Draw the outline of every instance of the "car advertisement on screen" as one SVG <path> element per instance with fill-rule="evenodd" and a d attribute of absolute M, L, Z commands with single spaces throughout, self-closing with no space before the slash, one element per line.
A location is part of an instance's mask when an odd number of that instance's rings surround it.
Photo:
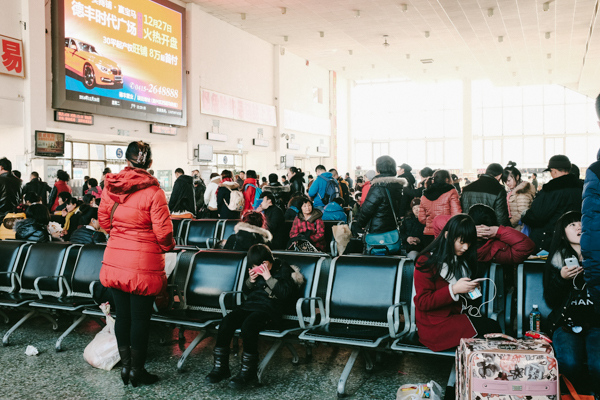
<path fill-rule="evenodd" d="M 64 59 L 66 100 L 80 102 L 118 109 L 182 118 L 184 107 L 183 74 L 183 13 L 152 0 L 57 0 L 64 2 Z"/>

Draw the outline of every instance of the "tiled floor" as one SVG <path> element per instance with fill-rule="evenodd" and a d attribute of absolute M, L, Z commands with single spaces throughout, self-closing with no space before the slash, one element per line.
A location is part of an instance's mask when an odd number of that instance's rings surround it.
<path fill-rule="evenodd" d="M 276 354 L 264 373 L 264 385 L 239 392 L 228 388 L 227 382 L 211 385 L 204 384 L 204 377 L 212 367 L 212 348 L 215 339 L 208 339 L 195 349 L 185 364 L 185 372 L 178 374 L 176 366 L 182 351 L 197 334 L 192 331 L 185 331 L 186 342 L 181 346 L 177 340 L 177 329 L 173 330 L 172 341 L 164 345 L 159 344 L 159 334 L 151 334 L 150 353 L 147 368 L 150 372 L 158 374 L 161 379 L 156 385 L 135 388 L 122 386 L 118 367 L 109 372 L 92 368 L 83 358 L 83 350 L 101 328 L 93 321 L 87 322 L 65 339 L 62 352 L 56 353 L 54 349 L 55 341 L 70 323 L 70 318 L 62 317 L 59 321 L 59 330 L 54 332 L 49 322 L 42 317 L 29 321 L 12 335 L 9 346 L 0 349 L 0 399 L 251 399 L 335 399 L 337 382 L 350 352 L 346 349 L 320 346 L 314 349 L 312 361 L 306 362 L 304 348 L 300 345 L 295 346 L 301 358 L 299 366 L 293 367 L 288 349 L 282 348 Z M 363 359 L 359 357 L 350 376 L 346 389 L 352 399 L 395 399 L 396 390 L 401 384 L 424 382 L 435 380 L 444 388 L 454 359 L 449 358 L 408 354 L 385 354 L 371 373 L 366 372 Z M 0 322 L 0 334 L 4 333 L 22 314 L 12 313 L 10 324 L 6 325 Z M 36 356 L 25 356 L 26 345 L 34 345 L 41 352 Z M 232 373 L 237 373 L 239 362 L 237 356 L 231 356 Z M 260 347 L 261 355 L 267 353 L 269 342 L 263 342 Z"/>

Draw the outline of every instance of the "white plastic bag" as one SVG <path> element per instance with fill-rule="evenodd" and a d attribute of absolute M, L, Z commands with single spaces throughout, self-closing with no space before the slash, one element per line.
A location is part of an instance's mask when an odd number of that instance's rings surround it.
<path fill-rule="evenodd" d="M 397 393 L 396 400 L 418 400 L 423 398 L 433 400 L 441 400 L 442 390 L 439 384 L 434 381 L 430 381 L 429 383 L 423 384 L 409 384 L 403 385 L 399 388 Z"/>
<path fill-rule="evenodd" d="M 110 314 L 110 308 L 109 303 L 105 303 L 99 306 L 106 316 L 106 325 L 87 346 L 84 351 L 84 359 L 91 365 L 96 368 L 103 369 L 109 371 L 120 361 L 120 357 L 116 337 L 114 331 L 115 320 Z"/>

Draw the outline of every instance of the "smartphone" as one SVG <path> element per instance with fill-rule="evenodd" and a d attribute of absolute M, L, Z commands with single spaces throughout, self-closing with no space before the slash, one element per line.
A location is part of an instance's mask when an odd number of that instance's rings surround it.
<path fill-rule="evenodd" d="M 474 300 L 482 296 L 481 291 L 477 288 L 476 287 L 473 291 L 469 292 L 468 293 L 469 297 L 473 300 Z"/>
<path fill-rule="evenodd" d="M 565 265 L 570 268 L 574 267 L 578 267 L 580 266 L 577 258 L 575 257 L 571 257 L 566 259 L 565 260 Z"/>
<path fill-rule="evenodd" d="M 261 265 L 257 266 L 249 270 L 257 274 L 259 274 L 261 271 L 261 267 L 260 269 Z"/>
<path fill-rule="evenodd" d="M 473 280 L 470 282 L 477 283 L 484 281 L 487 278 L 479 278 L 474 280 Z"/>

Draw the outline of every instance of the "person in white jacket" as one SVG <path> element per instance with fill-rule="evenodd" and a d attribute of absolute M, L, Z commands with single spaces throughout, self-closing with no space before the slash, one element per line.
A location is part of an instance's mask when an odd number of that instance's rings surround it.
<path fill-rule="evenodd" d="M 217 195 L 217 190 L 221 181 L 221 176 L 216 173 L 212 173 L 210 177 L 210 182 L 207 186 L 204 196 L 204 200 L 210 212 L 210 218 L 218 218 Z"/>

